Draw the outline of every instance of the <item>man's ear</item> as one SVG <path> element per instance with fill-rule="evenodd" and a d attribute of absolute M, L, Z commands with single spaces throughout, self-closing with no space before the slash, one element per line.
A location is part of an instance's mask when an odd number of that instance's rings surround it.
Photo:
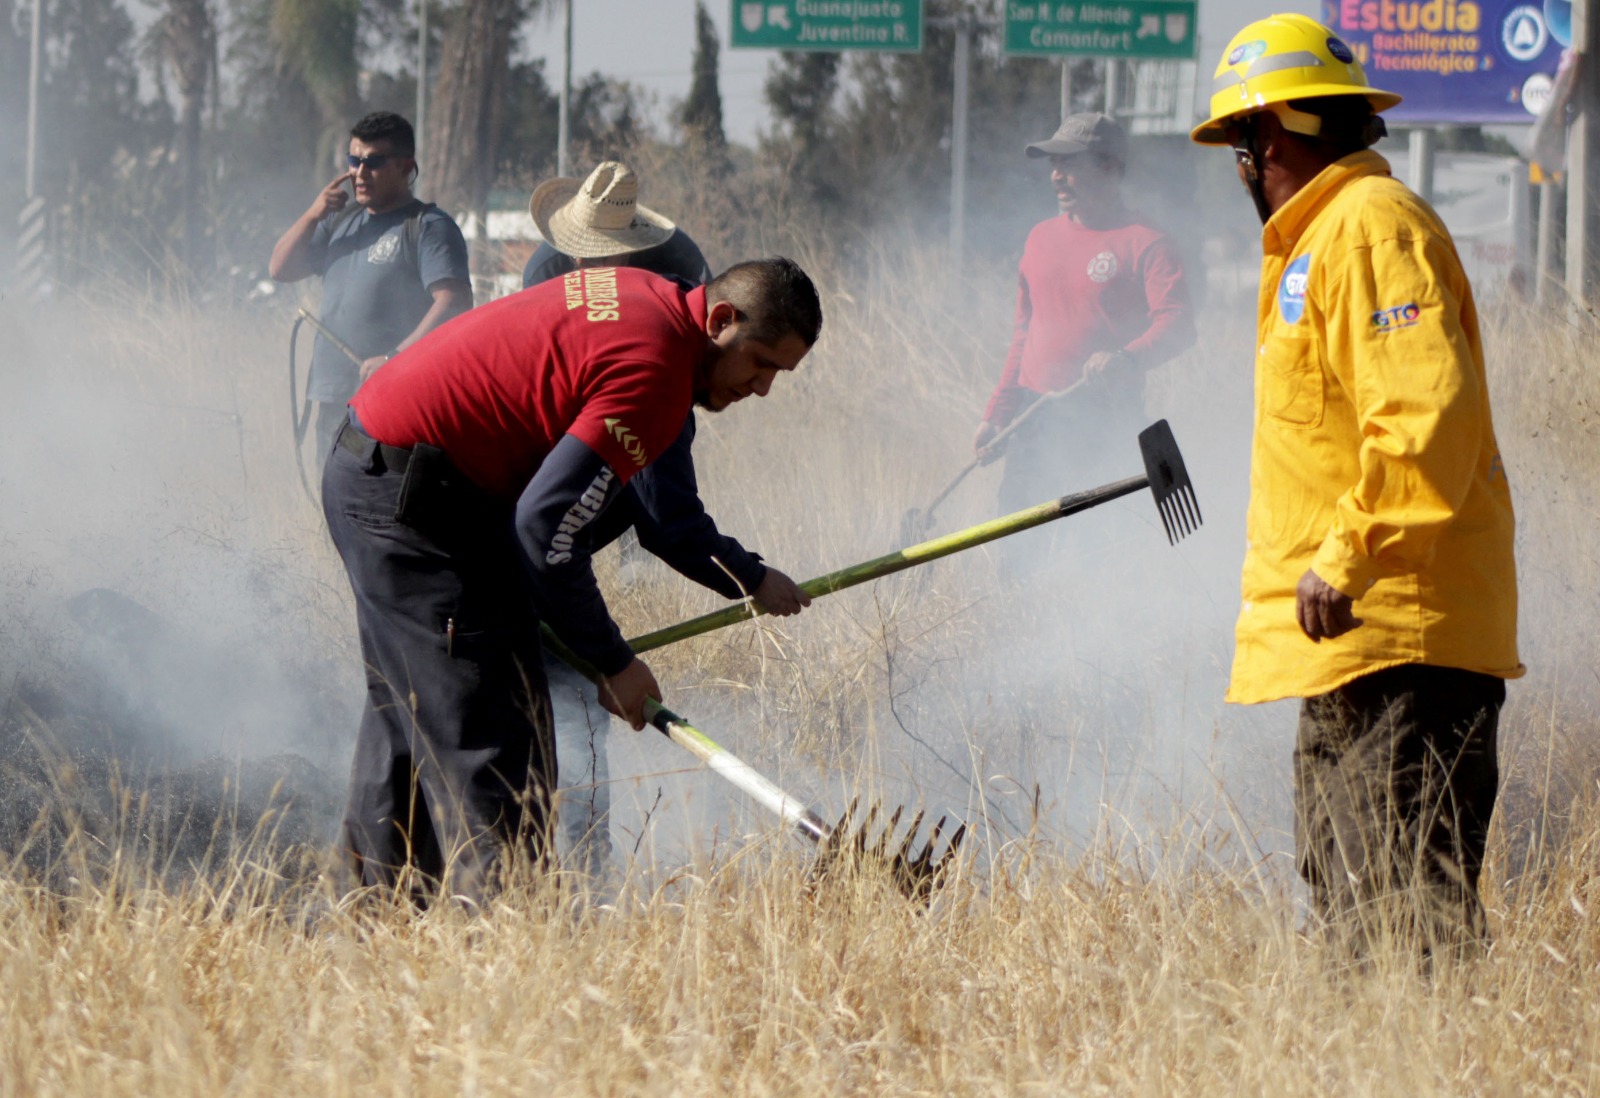
<path fill-rule="evenodd" d="M 738 312 L 731 302 L 721 301 L 710 306 L 707 316 L 706 327 L 707 335 L 715 341 L 726 329 L 737 324 L 739 319 Z"/>
<path fill-rule="evenodd" d="M 1284 151 L 1281 145 L 1287 135 L 1280 118 L 1270 110 L 1258 112 L 1255 117 L 1257 148 L 1262 160 L 1281 160 Z M 1264 171 L 1266 166 L 1264 162 L 1260 167 Z"/>

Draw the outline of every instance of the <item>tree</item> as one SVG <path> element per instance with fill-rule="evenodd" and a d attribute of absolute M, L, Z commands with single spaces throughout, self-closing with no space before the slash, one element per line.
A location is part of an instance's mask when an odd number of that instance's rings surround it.
<path fill-rule="evenodd" d="M 833 105 L 839 88 L 840 54 L 824 52 L 784 52 L 773 62 L 764 85 L 764 96 L 778 124 L 774 132 L 763 139 L 763 154 L 770 160 L 783 166 L 786 176 L 803 199 L 826 207 L 838 204 L 836 154 L 832 144 L 832 131 L 838 115 Z"/>
<path fill-rule="evenodd" d="M 515 63 L 508 74 L 507 91 L 503 98 L 504 116 L 494 186 L 527 189 L 552 172 L 557 152 L 559 100 L 545 78 L 543 59 Z"/>
<path fill-rule="evenodd" d="M 53 0 L 45 5 L 40 104 L 39 191 L 51 203 L 57 274 L 68 279 L 105 271 L 125 256 L 162 257 L 168 237 L 165 203 L 173 188 L 159 157 L 151 155 L 170 136 L 171 114 L 164 103 L 141 100 L 134 23 L 118 0 Z M 22 92 L 18 102 L 19 118 L 26 117 L 26 19 L 19 22 L 24 47 L 21 54 Z"/>
<path fill-rule="evenodd" d="M 194 274 L 207 264 L 201 259 L 206 228 L 201 193 L 204 175 L 201 154 L 202 120 L 206 94 L 216 78 L 217 42 L 215 23 L 208 0 L 166 0 L 166 7 L 149 32 L 148 47 L 160 80 L 169 72 L 174 78 L 179 96 L 177 158 L 181 186 L 179 199 L 182 228 L 182 258 L 187 269 Z"/>
<path fill-rule="evenodd" d="M 424 154 L 428 177 L 434 181 L 433 197 L 439 204 L 455 211 L 484 211 L 503 135 L 504 101 L 508 87 L 510 49 L 520 23 L 537 8 L 540 0 L 465 0 L 444 15 L 446 27 L 438 81 L 430 106 Z"/>
<path fill-rule="evenodd" d="M 575 84 L 570 107 L 571 140 L 575 163 L 608 159 L 623 159 L 648 136 L 648 129 L 636 90 L 633 85 L 595 72 Z"/>
<path fill-rule="evenodd" d="M 720 45 L 716 28 L 702 1 L 697 0 L 695 9 L 696 31 L 690 90 L 678 113 L 692 155 L 713 170 L 723 165 L 726 158 L 726 141 L 718 76 L 718 64 Z"/>
<path fill-rule="evenodd" d="M 312 178 L 319 181 L 335 161 L 358 111 L 357 76 L 359 69 L 357 58 L 360 0 L 265 0 L 269 4 L 268 39 L 277 78 L 298 83 L 314 105 L 321 132 L 317 143 Z"/>
<path fill-rule="evenodd" d="M 238 94 L 228 125 L 218 137 L 233 164 L 291 180 L 297 195 L 309 184 L 325 184 L 339 165 L 348 129 L 362 112 L 358 88 L 361 0 L 230 0 L 233 32 L 225 58 Z"/>

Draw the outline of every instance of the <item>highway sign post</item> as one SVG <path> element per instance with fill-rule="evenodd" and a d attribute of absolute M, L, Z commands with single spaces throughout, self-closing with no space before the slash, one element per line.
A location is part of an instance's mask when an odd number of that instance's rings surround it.
<path fill-rule="evenodd" d="M 923 0 L 732 0 L 732 47 L 809 51 L 869 50 L 873 51 L 920 52 L 923 44 Z"/>
<path fill-rule="evenodd" d="M 18 217 L 18 233 L 15 268 L 15 282 L 24 294 L 30 296 L 39 290 L 45 279 L 46 239 L 46 204 L 43 196 L 35 196 L 25 200 Z"/>
<path fill-rule="evenodd" d="M 1190 60 L 1196 56 L 1197 0 L 1024 0 L 1006 0 L 1005 11 L 1004 52 L 1016 56 L 1091 56 L 1112 59 Z"/>

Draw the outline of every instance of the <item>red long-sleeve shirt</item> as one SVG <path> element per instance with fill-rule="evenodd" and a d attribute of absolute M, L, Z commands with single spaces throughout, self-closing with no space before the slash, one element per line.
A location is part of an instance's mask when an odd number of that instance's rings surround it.
<path fill-rule="evenodd" d="M 983 418 L 1002 428 L 1039 394 L 1062 390 L 1081 378 L 1084 361 L 1101 350 L 1126 352 L 1128 368 L 1141 372 L 1171 357 L 1195 342 L 1195 331 L 1182 266 L 1175 245 L 1169 236 L 1127 214 L 1112 228 L 1088 228 L 1063 214 L 1039 224 L 1029 234 L 1019 268 L 1019 288 L 1013 339 L 1003 372 Z"/>

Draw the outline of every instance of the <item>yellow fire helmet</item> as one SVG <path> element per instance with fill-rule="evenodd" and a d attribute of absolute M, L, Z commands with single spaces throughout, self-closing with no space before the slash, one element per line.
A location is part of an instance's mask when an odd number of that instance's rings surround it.
<path fill-rule="evenodd" d="M 1271 108 L 1289 131 L 1315 136 L 1321 121 L 1314 116 L 1290 109 L 1288 100 L 1339 95 L 1364 95 L 1377 113 L 1399 104 L 1401 96 L 1371 87 L 1348 45 L 1327 27 L 1304 15 L 1279 13 L 1246 25 L 1229 43 L 1214 74 L 1209 119 L 1190 132 L 1195 143 L 1214 145 L 1227 144 L 1223 131 L 1230 120 Z"/>

